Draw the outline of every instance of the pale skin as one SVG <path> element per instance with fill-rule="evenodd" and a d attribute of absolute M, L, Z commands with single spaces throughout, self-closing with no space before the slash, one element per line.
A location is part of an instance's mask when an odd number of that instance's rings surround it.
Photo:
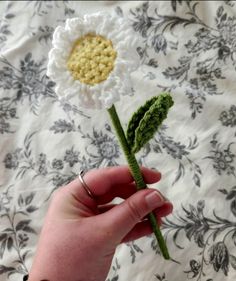
<path fill-rule="evenodd" d="M 53 197 L 43 225 L 36 253 L 29 276 L 30 281 L 48 280 L 53 281 L 105 281 L 117 246 L 121 243 L 137 239 L 149 234 L 152 232 L 149 222 L 144 217 L 153 210 L 156 215 L 157 221 L 161 224 L 161 218 L 171 213 L 173 208 L 172 204 L 166 199 L 155 189 L 148 188 L 137 192 L 133 179 L 127 166 L 120 166 L 102 169 L 92 170 L 85 174 L 84 179 L 93 194 L 94 198 L 89 196 L 78 179 L 76 179 L 67 185 L 58 189 L 55 193 Z M 142 168 L 142 172 L 145 182 L 149 184 L 158 182 L 162 175 L 157 171 L 145 168 Z M 125 200 L 117 205 L 111 204 L 111 200 L 118 197 Z"/>

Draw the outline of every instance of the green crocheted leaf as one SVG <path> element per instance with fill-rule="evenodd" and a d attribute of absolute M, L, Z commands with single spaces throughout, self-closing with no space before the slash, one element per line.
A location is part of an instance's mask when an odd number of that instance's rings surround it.
<path fill-rule="evenodd" d="M 126 135 L 127 140 L 129 145 L 131 148 L 134 146 L 135 136 L 135 131 L 137 127 L 138 127 L 141 120 L 144 116 L 147 111 L 149 110 L 150 106 L 154 104 L 158 97 L 156 96 L 154 96 L 154 97 L 147 101 L 146 102 L 143 106 L 139 107 L 137 111 L 135 112 L 134 113 L 130 120 L 128 124 Z"/>
<path fill-rule="evenodd" d="M 132 150 L 135 154 L 136 153 L 153 137 L 156 132 L 158 128 L 162 123 L 164 119 L 166 119 L 168 112 L 169 109 L 174 103 L 171 96 L 167 93 L 162 93 L 164 94 L 159 95 L 155 101 L 145 113 L 141 119 L 138 126 L 136 127 L 135 132 L 134 145 L 132 146 Z"/>

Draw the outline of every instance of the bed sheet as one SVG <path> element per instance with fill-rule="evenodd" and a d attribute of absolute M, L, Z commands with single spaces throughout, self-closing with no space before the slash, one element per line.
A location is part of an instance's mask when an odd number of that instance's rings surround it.
<path fill-rule="evenodd" d="M 37 241 L 53 190 L 77 177 L 80 168 L 87 169 L 126 164 L 106 112 L 85 110 L 73 102 L 59 101 L 54 91 L 54 83 L 46 76 L 47 56 L 50 49 L 53 30 L 68 18 L 98 11 L 116 12 L 118 16 L 127 18 L 135 33 L 141 38 L 140 45 L 137 49 L 142 66 L 132 75 L 133 87 L 133 96 L 123 98 L 116 106 L 125 128 L 132 113 L 149 98 L 164 91 L 172 93 L 175 104 L 154 139 L 142 149 L 137 156 L 141 165 L 158 168 L 163 174 L 161 182 L 151 187 L 158 188 L 174 205 L 174 212 L 164 220 L 162 227 L 173 260 L 168 262 L 162 259 L 153 235 L 119 246 L 106 281 L 145 281 L 181 281 L 185 280 L 204 281 L 236 280 L 236 94 L 236 3 L 232 1 L 189 1 L 174 0 L 164 1 L 0 1 L 0 280 L 19 280 L 28 272 L 35 252 Z"/>

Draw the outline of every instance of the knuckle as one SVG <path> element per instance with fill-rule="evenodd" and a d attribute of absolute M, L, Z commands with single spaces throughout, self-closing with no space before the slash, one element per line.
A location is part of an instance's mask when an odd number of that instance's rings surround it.
<path fill-rule="evenodd" d="M 130 215 L 131 219 L 134 221 L 141 221 L 143 217 L 141 210 L 141 206 L 138 206 L 137 204 L 130 200 L 127 200 L 127 205 Z"/>

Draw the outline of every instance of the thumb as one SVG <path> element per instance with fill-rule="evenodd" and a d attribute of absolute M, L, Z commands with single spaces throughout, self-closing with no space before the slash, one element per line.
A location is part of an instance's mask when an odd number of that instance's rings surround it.
<path fill-rule="evenodd" d="M 147 215 L 152 211 L 159 207 L 163 206 L 165 204 L 165 200 L 163 196 L 156 190 L 150 189 L 146 189 L 137 192 L 126 200 L 120 204 L 114 207 L 106 213 L 102 214 L 103 220 L 106 224 L 109 229 L 114 235 L 115 241 L 119 244 L 125 236 L 132 230 L 134 226 L 138 223 Z"/>

